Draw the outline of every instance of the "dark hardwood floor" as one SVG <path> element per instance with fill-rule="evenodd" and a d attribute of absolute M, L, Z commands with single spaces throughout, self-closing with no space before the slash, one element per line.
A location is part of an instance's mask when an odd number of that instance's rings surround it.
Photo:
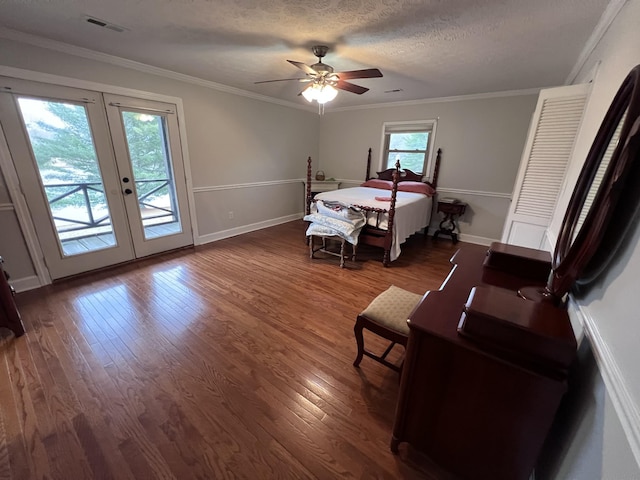
<path fill-rule="evenodd" d="M 16 340 L 7 330 L 0 330 L 0 479 L 107 479 L 320 478 L 451 478 L 404 445 L 398 457 L 388 450 L 399 383 L 397 374 L 365 357 L 359 369 L 351 366 L 357 352 L 352 329 L 357 315 L 379 293 L 392 284 L 418 293 L 437 288 L 450 270 L 448 260 L 457 248 L 442 238 L 435 245 L 419 236 L 408 241 L 400 258 L 388 268 L 381 267 L 381 250 L 362 247 L 359 260 L 340 270 L 337 257 L 309 259 L 301 220 L 192 249 L 180 251 L 67 280 L 16 297 L 28 334 Z M 366 336 L 366 346 L 382 351 L 385 346 L 379 339 Z M 396 346 L 391 359 L 399 361 L 403 350 Z"/>

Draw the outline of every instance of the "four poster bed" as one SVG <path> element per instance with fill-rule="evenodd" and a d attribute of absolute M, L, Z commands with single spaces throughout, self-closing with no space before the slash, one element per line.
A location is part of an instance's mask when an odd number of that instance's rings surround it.
<path fill-rule="evenodd" d="M 371 159 L 371 149 L 368 150 L 366 180 L 360 187 L 346 188 L 319 193 L 312 199 L 311 191 L 312 177 L 311 157 L 308 161 L 307 170 L 306 210 L 307 218 L 320 215 L 322 209 L 317 209 L 315 203 L 320 201 L 325 205 L 344 205 L 354 207 L 364 214 L 365 224 L 354 242 L 349 240 L 353 244 L 364 244 L 384 248 L 382 263 L 386 267 L 400 255 L 400 246 L 408 237 L 429 225 L 433 208 L 433 197 L 436 190 L 442 150 L 438 148 L 432 182 L 422 182 L 422 175 L 406 169 L 401 171 L 399 161 L 395 167 L 377 173 L 377 178 L 370 179 Z M 311 250 L 313 253 L 313 241 L 311 237 Z M 318 213 L 310 215 L 313 211 Z"/>

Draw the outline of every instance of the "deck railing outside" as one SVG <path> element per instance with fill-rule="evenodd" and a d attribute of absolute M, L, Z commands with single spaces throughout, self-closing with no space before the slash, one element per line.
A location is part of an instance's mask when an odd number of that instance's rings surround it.
<path fill-rule="evenodd" d="M 65 233 L 77 231 L 78 235 L 73 235 L 74 238 L 80 238 L 83 230 L 94 229 L 98 227 L 109 227 L 111 223 L 106 204 L 104 189 L 101 182 L 77 182 L 75 183 L 60 183 L 44 185 L 51 211 L 59 233 Z M 170 200 L 168 208 L 150 203 L 150 197 L 169 185 L 169 179 L 145 179 L 135 181 L 136 186 L 144 184 L 158 183 L 153 188 L 138 197 L 138 202 L 143 221 L 161 218 L 170 217 L 167 222 L 154 222 L 155 224 L 170 223 L 176 220 L 175 202 L 173 198 L 172 189 L 168 188 Z M 62 214 L 63 208 L 59 208 L 64 200 L 68 199 L 79 192 L 82 199 L 81 206 L 74 202 L 72 206 L 80 211 L 71 215 Z M 65 188 L 63 192 L 51 197 L 50 192 Z"/>

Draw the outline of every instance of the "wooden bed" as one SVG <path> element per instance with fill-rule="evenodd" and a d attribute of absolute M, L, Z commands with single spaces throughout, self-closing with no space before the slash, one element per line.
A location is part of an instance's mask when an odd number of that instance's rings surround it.
<path fill-rule="evenodd" d="M 421 174 L 414 173 L 410 170 L 402 170 L 398 161 L 396 167 L 377 173 L 377 179 L 393 182 L 391 190 L 384 190 L 390 198 L 390 202 L 375 202 L 380 206 L 373 206 L 374 202 L 365 202 L 368 204 L 361 204 L 353 202 L 348 202 L 362 209 L 367 217 L 367 224 L 359 235 L 359 243 L 383 248 L 384 252 L 382 261 L 385 268 L 392 260 L 392 247 L 395 253 L 399 252 L 399 245 L 394 245 L 394 225 L 396 221 L 399 185 L 403 182 L 420 182 L 425 183 L 436 190 L 441 158 L 441 149 L 438 149 L 432 182 L 423 182 Z M 311 193 L 312 173 L 311 158 L 308 158 L 307 165 L 306 215 L 311 212 L 311 206 L 313 201 Z M 340 199 L 347 191 L 356 189 L 341 189 L 316 195 L 316 198 L 320 197 L 325 200 L 345 201 Z M 428 226 L 433 209 L 431 203 L 424 218 L 413 219 L 424 225 Z M 367 160 L 366 180 L 370 180 L 372 150 L 369 148 Z M 371 188 L 371 200 L 382 192 L 375 188 Z M 396 240 L 402 243 L 406 237 L 398 239 L 396 234 Z M 418 227 L 409 234 L 417 232 L 423 227 Z"/>

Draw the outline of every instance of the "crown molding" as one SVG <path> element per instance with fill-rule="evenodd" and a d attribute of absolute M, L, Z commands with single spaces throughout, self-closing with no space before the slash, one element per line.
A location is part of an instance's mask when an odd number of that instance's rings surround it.
<path fill-rule="evenodd" d="M 196 85 L 231 94 L 279 105 L 312 112 L 316 112 L 315 108 L 255 93 L 192 76 L 116 56 L 61 42 L 3 27 L 0 27 L 0 37 L 10 40 L 21 42 L 34 46 L 105 63 L 175 80 Z"/>
<path fill-rule="evenodd" d="M 483 93 L 444 97 L 402 101 L 346 107 L 340 107 L 329 110 L 325 110 L 325 114 L 329 114 L 335 112 L 348 111 L 366 109 L 388 108 L 426 104 L 441 103 L 472 100 L 476 100 L 516 96 L 527 95 L 537 95 L 544 88 L 551 88 L 549 87 L 535 88 L 516 90 Z"/>
<path fill-rule="evenodd" d="M 598 23 L 586 43 L 573 68 L 564 83 L 568 85 L 573 83 L 584 66 L 587 60 L 622 9 L 629 0 L 610 0 Z"/>
<path fill-rule="evenodd" d="M 204 87 L 223 92 L 296 109 L 317 113 L 317 109 L 312 106 L 303 105 L 255 93 L 192 76 L 112 55 L 22 32 L 4 27 L 0 27 L 0 37 L 51 50 L 138 71 Z M 365 109 L 384 108 L 413 105 L 483 99 L 534 94 L 538 94 L 541 88 L 496 92 L 414 100 L 347 107 L 338 107 L 334 109 L 326 109 L 325 114 L 336 112 Z"/>

